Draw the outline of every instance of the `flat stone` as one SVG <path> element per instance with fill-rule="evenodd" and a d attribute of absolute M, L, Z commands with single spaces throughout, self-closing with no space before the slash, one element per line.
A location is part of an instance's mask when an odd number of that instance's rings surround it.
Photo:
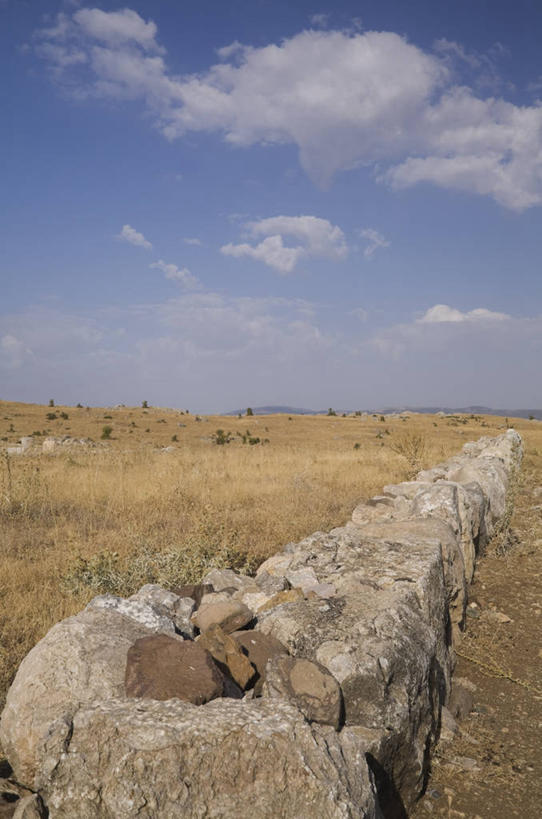
<path fill-rule="evenodd" d="M 202 580 L 202 584 L 211 584 L 216 592 L 231 588 L 235 590 L 244 589 L 248 590 L 253 589 L 256 585 L 254 580 L 244 575 L 241 575 L 230 569 L 213 569 L 206 574 Z"/>
<path fill-rule="evenodd" d="M 282 643 L 271 635 L 268 635 L 258 631 L 248 630 L 235 632 L 231 636 L 247 656 L 249 661 L 256 670 L 258 677 L 254 686 L 254 694 L 258 697 L 261 693 L 266 673 L 266 667 L 269 660 L 275 657 L 283 655 L 288 655 L 288 651 Z"/>
<path fill-rule="evenodd" d="M 297 602 L 303 599 L 304 595 L 302 589 L 290 589 L 285 591 L 277 593 L 272 597 L 258 609 L 258 613 L 263 613 L 283 604 Z"/>
<path fill-rule="evenodd" d="M 296 705 L 309 721 L 333 726 L 337 730 L 341 720 L 342 702 L 341 689 L 334 677 L 320 664 L 306 659 L 287 656 L 278 656 L 269 661 L 266 670 L 266 678 L 263 687 L 263 696 L 286 699 Z"/>
<path fill-rule="evenodd" d="M 171 590 L 181 598 L 190 598 L 194 600 L 197 608 L 199 606 L 203 595 L 211 593 L 214 591 L 212 584 L 187 584 L 174 588 Z"/>
<path fill-rule="evenodd" d="M 273 575 L 264 570 L 256 576 L 256 582 L 261 591 L 269 595 L 272 595 L 288 589 L 289 587 L 289 583 L 285 577 Z"/>
<path fill-rule="evenodd" d="M 173 621 L 176 630 L 185 638 L 192 639 L 194 635 L 194 630 L 190 618 L 196 606 L 194 599 L 189 596 L 181 597 L 174 592 L 165 589 L 156 584 L 147 584 L 127 600 L 136 601 L 148 605 L 156 612 L 169 618 Z"/>
<path fill-rule="evenodd" d="M 192 617 L 192 621 L 201 632 L 205 632 L 213 625 L 219 625 L 225 633 L 229 633 L 241 629 L 251 621 L 254 617 L 253 613 L 247 606 L 240 602 L 232 600 L 202 605 Z"/>
<path fill-rule="evenodd" d="M 308 588 L 312 588 L 319 583 L 315 570 L 309 567 L 286 572 L 286 578 L 290 584 L 294 589 L 299 588 L 306 592 Z"/>
<path fill-rule="evenodd" d="M 336 588 L 333 584 L 327 583 L 318 583 L 314 585 L 306 587 L 304 590 L 307 595 L 313 594 L 317 597 L 324 599 L 328 599 L 336 595 Z"/>
<path fill-rule="evenodd" d="M 167 700 L 175 698 L 198 705 L 205 703 L 223 695 L 224 681 L 222 674 L 207 651 L 196 643 L 187 641 L 183 642 L 165 635 L 160 634 L 138 639 L 128 651 L 125 676 L 125 692 L 127 697 L 160 700 Z"/>
<path fill-rule="evenodd" d="M 175 625 L 171 617 L 159 612 L 152 606 L 146 603 L 136 599 L 126 599 L 110 594 L 105 594 L 93 598 L 87 606 L 87 610 L 100 609 L 113 610 L 124 616 L 136 621 L 148 629 L 159 632 L 171 633 L 175 633 Z"/>
<path fill-rule="evenodd" d="M 230 634 L 226 634 L 219 625 L 213 625 L 207 630 L 201 634 L 197 640 L 198 645 L 210 652 L 214 660 L 224 672 L 229 674 L 242 690 L 247 688 L 250 682 L 255 676 L 257 672 L 250 660 L 242 651 L 239 644 Z"/>
<path fill-rule="evenodd" d="M 251 609 L 254 614 L 267 602 L 271 599 L 272 595 L 260 591 L 256 592 L 246 592 L 240 591 L 235 594 L 233 599 L 238 599 Z"/>

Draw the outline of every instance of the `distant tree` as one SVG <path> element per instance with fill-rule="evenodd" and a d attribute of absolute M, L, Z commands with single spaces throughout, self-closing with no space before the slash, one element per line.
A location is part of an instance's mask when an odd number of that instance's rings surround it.
<path fill-rule="evenodd" d="M 147 400 L 143 400 L 145 401 L 142 401 L 142 405 L 141 405 L 144 409 L 148 408 L 148 404 Z"/>
<path fill-rule="evenodd" d="M 76 408 L 83 408 L 83 405 L 80 403 L 79 402 L 76 406 Z"/>
<path fill-rule="evenodd" d="M 48 406 L 50 407 L 54 407 L 55 405 L 54 399 L 49 399 Z"/>
<path fill-rule="evenodd" d="M 252 408 L 248 407 L 246 411 L 246 415 L 249 416 L 253 416 L 254 414 Z"/>
<path fill-rule="evenodd" d="M 330 407 L 328 410 L 327 415 L 328 416 L 336 416 L 336 412 Z"/>

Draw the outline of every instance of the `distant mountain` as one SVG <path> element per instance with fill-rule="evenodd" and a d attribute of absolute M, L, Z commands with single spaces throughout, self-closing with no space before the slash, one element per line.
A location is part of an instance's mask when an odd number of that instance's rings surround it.
<path fill-rule="evenodd" d="M 310 409 L 297 408 L 288 406 L 276 405 L 278 406 L 272 406 L 252 407 L 253 414 L 256 415 L 283 414 L 296 415 L 315 415 L 320 413 Z M 244 415 L 246 414 L 246 408 L 222 413 L 227 416 L 234 416 L 239 414 Z"/>
<path fill-rule="evenodd" d="M 406 411 L 427 414 L 435 414 L 440 411 L 449 414 L 464 414 L 493 415 L 514 418 L 528 418 L 532 417 L 538 420 L 542 420 L 542 409 L 495 409 L 484 406 L 473 405 L 468 407 L 456 408 L 441 406 L 422 407 L 406 406 L 387 407 L 365 410 L 363 412 L 383 414 L 398 413 Z M 326 415 L 328 410 L 317 410 L 278 405 L 269 406 L 252 407 L 253 415 L 287 414 L 292 415 Z M 222 413 L 227 416 L 246 415 L 246 408 Z M 354 410 L 335 409 L 337 416 L 347 413 L 352 413 Z"/>

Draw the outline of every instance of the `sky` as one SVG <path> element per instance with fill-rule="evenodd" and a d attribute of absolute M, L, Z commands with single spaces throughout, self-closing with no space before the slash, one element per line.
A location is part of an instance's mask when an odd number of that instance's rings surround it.
<path fill-rule="evenodd" d="M 125 6 L 106 0 L 96 6 L 75 0 L 0 0 L 2 216 L 0 230 L 0 399 L 90 405 L 151 404 L 208 413 L 264 404 L 359 409 L 389 406 L 441 406 L 542 407 L 542 298 L 541 275 L 542 201 L 542 5 L 536 0 L 383 0 L 319 2 L 315 0 L 133 0 Z"/>

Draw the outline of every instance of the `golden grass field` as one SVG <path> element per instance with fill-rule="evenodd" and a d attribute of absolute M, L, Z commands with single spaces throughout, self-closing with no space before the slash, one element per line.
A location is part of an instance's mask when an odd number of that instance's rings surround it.
<path fill-rule="evenodd" d="M 2 560 L 2 581 L 0 589 L 0 703 L 21 659 L 55 622 L 81 609 L 92 596 L 108 591 L 129 594 L 145 582 L 159 582 L 166 586 L 198 580 L 209 566 L 233 566 L 249 571 L 288 542 L 344 523 L 360 500 L 378 493 L 384 484 L 407 479 L 414 469 L 432 465 L 457 452 L 466 441 L 500 433 L 505 427 L 504 419 L 492 416 L 458 416 L 454 419 L 413 414 L 406 418 L 297 416 L 276 415 L 245 417 L 196 416 L 172 409 L 49 407 L 0 401 L 0 545 Z M 39 453 L 45 435 L 93 438 L 97 445 L 68 448 L 57 454 Z M 531 448 L 542 447 L 542 422 L 514 419 L 514 424 Z M 33 432 L 36 445 L 31 454 L 7 457 L 5 449 Z M 218 446 L 212 438 L 218 428 L 232 433 L 233 441 Z M 242 444 L 248 429 L 252 438 L 268 439 L 269 443 Z M 104 425 L 112 428 L 110 440 L 100 441 Z M 411 448 L 411 460 L 394 450 Z"/>

